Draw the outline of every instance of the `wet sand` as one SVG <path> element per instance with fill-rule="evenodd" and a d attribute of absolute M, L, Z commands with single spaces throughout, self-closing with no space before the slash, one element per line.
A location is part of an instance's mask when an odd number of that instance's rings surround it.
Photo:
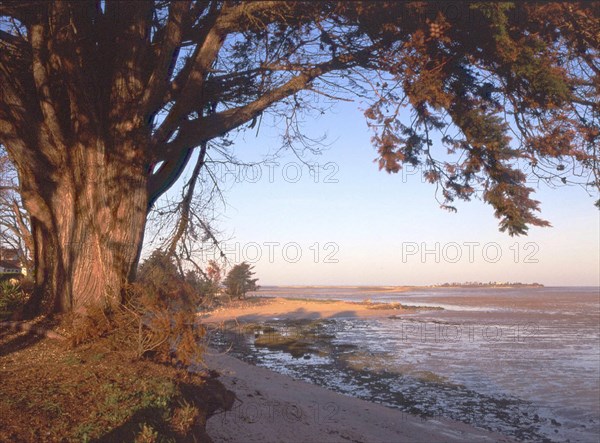
<path fill-rule="evenodd" d="M 234 409 L 211 418 L 207 424 L 207 431 L 214 441 L 249 443 L 258 442 L 415 442 L 458 442 L 469 441 L 492 442 L 508 442 L 512 440 L 504 436 L 475 428 L 457 421 L 440 418 L 424 418 L 353 397 L 348 396 L 247 363 L 226 354 L 210 349 L 205 356 L 205 365 L 221 373 L 220 380 L 238 396 Z M 202 316 L 202 322 L 216 324 L 229 321 L 250 322 L 273 320 L 301 320 L 343 318 L 382 318 L 406 312 L 414 312 L 414 309 L 384 309 L 378 304 L 362 302 L 291 300 L 281 298 L 257 299 L 244 303 L 237 303 Z"/>
<path fill-rule="evenodd" d="M 324 388 L 279 374 L 264 368 L 251 365 L 225 354 L 210 349 L 205 356 L 205 364 L 221 373 L 220 381 L 229 389 L 236 393 L 237 399 L 233 410 L 212 417 L 207 423 L 207 432 L 215 442 L 237 442 L 241 443 L 286 442 L 324 443 L 329 442 L 425 442 L 429 443 L 444 442 L 512 442 L 508 437 L 478 429 L 462 423 L 446 419 L 425 419 L 397 410 L 334 392 Z"/>

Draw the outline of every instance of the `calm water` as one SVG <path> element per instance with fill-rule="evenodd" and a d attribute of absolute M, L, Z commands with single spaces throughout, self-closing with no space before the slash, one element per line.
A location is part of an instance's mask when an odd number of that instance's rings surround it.
<path fill-rule="evenodd" d="M 266 288 L 259 295 L 359 301 L 370 298 L 373 302 L 399 302 L 405 305 L 441 307 L 445 309 L 422 311 L 384 319 L 338 319 L 321 322 L 317 331 L 330 339 L 330 352 L 293 358 L 287 353 L 253 346 L 253 335 L 241 346 L 234 347 L 233 353 L 254 363 L 352 395 L 425 416 L 444 416 L 503 433 L 523 441 L 600 441 L 600 301 L 599 288 L 575 288 L 463 289 L 456 288 L 423 290 L 410 292 L 380 292 L 363 288 L 330 289 Z M 285 323 L 274 321 L 269 324 L 278 330 L 291 332 Z"/>

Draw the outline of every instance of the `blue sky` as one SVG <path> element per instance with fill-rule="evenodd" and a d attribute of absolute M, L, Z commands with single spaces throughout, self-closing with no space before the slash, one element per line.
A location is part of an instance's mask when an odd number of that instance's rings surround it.
<path fill-rule="evenodd" d="M 328 148 L 319 155 L 306 157 L 322 167 L 317 178 L 290 151 L 268 164 L 253 167 L 219 168 L 216 174 L 227 179 L 224 188 L 227 206 L 216 207 L 221 213 L 219 227 L 227 239 L 224 246 L 230 260 L 252 262 L 261 285 L 317 285 L 321 284 L 368 285 L 436 284 L 451 281 L 507 281 L 538 282 L 548 285 L 600 285 L 599 229 L 600 216 L 593 203 L 598 196 L 590 196 L 580 187 L 549 188 L 541 183 L 535 197 L 542 202 L 542 217 L 553 223 L 551 228 L 531 228 L 528 237 L 512 237 L 500 232 L 491 207 L 478 200 L 458 204 L 458 214 L 440 209 L 435 197 L 435 186 L 423 182 L 420 172 L 410 168 L 391 175 L 377 169 L 375 150 L 370 141 L 371 134 L 357 103 L 340 103 L 327 113 L 314 119 L 307 117 L 303 132 L 315 137 L 327 135 Z M 280 127 L 273 127 L 270 117 L 264 117 L 257 137 L 256 128 L 237 135 L 233 148 L 237 156 L 248 161 L 259 161 L 264 153 L 276 151 L 281 146 Z"/>

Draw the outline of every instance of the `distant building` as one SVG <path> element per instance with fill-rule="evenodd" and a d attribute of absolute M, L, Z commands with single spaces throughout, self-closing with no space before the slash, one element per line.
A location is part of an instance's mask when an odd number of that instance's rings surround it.
<path fill-rule="evenodd" d="M 27 275 L 27 271 L 26 267 L 20 258 L 19 252 L 17 249 L 0 247 L 0 278 L 18 274 L 25 276 Z"/>
<path fill-rule="evenodd" d="M 22 269 L 19 262 L 17 261 L 0 260 L 0 274 L 20 274 L 22 273 Z"/>

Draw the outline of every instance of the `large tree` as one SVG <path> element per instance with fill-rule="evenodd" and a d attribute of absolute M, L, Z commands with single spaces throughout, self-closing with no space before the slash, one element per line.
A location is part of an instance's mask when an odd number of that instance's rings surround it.
<path fill-rule="evenodd" d="M 230 131 L 254 125 L 263 112 L 276 110 L 294 116 L 299 108 L 310 106 L 311 93 L 335 99 L 358 95 L 372 102 L 365 114 L 373 129 L 381 167 L 393 173 L 405 163 L 422 164 L 427 178 L 441 187 L 447 208 L 455 198 L 468 199 L 479 192 L 494 208 L 502 228 L 512 234 L 525 234 L 528 225 L 546 225 L 536 214 L 538 206 L 525 182 L 525 168 L 547 180 L 572 180 L 562 172 L 574 167 L 584 183 L 598 188 L 597 161 L 600 77 L 599 53 L 599 3 L 526 3 L 375 2 L 167 1 L 47 1 L 4 0 L 0 4 L 0 137 L 18 171 L 22 201 L 30 216 L 36 288 L 30 307 L 36 311 L 42 301 L 49 311 L 84 310 L 87 304 L 120 303 L 123 284 L 133 278 L 140 253 L 147 215 L 156 199 L 173 185 L 191 158 L 201 169 L 212 142 L 226 136 Z M 404 106 L 412 110 L 409 121 L 399 119 Z M 431 134 L 442 134 L 439 143 Z"/>

